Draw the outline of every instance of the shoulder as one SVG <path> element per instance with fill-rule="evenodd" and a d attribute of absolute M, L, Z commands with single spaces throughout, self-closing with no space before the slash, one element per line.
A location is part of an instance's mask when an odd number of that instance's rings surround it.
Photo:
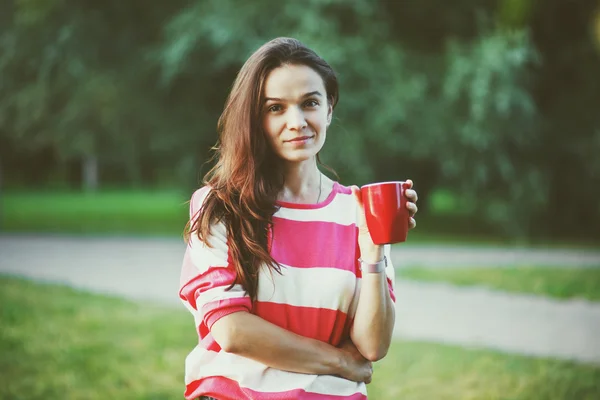
<path fill-rule="evenodd" d="M 190 208 L 190 217 L 195 216 L 201 208 L 208 194 L 211 190 L 210 186 L 204 186 L 194 191 L 189 202 Z"/>
<path fill-rule="evenodd" d="M 337 192 L 337 193 L 345 195 L 351 195 L 352 193 L 352 186 L 345 186 L 338 182 L 334 182 L 333 185 L 333 189 L 338 191 Z"/>
<path fill-rule="evenodd" d="M 351 185 L 347 186 L 342 184 L 338 182 L 334 182 L 333 186 L 333 190 L 335 193 L 335 197 L 332 205 L 336 208 L 346 209 L 348 211 L 354 212 L 355 209 L 358 203 L 357 198 L 355 191 L 359 187 Z"/>
<path fill-rule="evenodd" d="M 337 193 L 343 197 L 348 197 L 348 198 L 351 202 L 355 202 L 357 199 L 357 195 L 360 191 L 359 187 L 355 185 L 351 185 L 347 186 L 343 185 L 338 182 L 334 182 L 334 190 L 338 192 Z"/>

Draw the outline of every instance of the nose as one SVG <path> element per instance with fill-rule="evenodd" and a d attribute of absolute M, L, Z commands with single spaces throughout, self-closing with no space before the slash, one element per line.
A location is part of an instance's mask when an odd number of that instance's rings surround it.
<path fill-rule="evenodd" d="M 289 107 L 286 118 L 287 118 L 286 124 L 289 130 L 297 130 L 299 131 L 305 128 L 307 124 L 303 111 L 298 107 Z"/>

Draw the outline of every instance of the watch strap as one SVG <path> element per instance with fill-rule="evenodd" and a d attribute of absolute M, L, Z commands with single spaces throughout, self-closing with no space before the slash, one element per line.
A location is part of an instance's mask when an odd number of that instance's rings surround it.
<path fill-rule="evenodd" d="M 384 271 L 387 266 L 387 259 L 384 255 L 383 259 L 375 263 L 368 263 L 361 259 L 358 260 L 360 264 L 360 268 L 362 272 L 373 273 L 379 273 Z"/>

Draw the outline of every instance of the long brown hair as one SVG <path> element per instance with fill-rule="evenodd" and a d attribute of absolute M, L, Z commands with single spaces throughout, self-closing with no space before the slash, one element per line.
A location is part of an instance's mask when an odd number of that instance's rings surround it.
<path fill-rule="evenodd" d="M 338 100 L 338 83 L 333 69 L 318 55 L 299 41 L 291 38 L 277 38 L 266 43 L 250 56 L 239 72 L 218 122 L 219 142 L 214 148 L 215 166 L 205 175 L 203 183 L 211 188 L 202 205 L 202 211 L 186 226 L 186 238 L 195 231 L 199 239 L 207 243 L 211 225 L 223 221 L 227 227 L 229 254 L 237 275 L 236 283 L 241 284 L 252 299 L 256 299 L 258 284 L 259 269 L 263 263 L 279 273 L 280 268 L 268 251 L 269 234 L 272 224 L 272 216 L 277 210 L 276 199 L 284 184 L 282 170 L 279 166 L 279 159 L 270 148 L 262 128 L 262 102 L 265 80 L 272 70 L 283 65 L 306 65 L 316 71 L 323 79 L 329 105 L 334 108 Z"/>

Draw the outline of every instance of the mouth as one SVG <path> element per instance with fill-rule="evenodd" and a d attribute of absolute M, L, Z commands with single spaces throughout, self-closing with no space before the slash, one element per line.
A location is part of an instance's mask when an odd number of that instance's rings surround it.
<path fill-rule="evenodd" d="M 313 135 L 311 136 L 304 136 L 295 138 L 293 139 L 285 141 L 287 142 L 293 143 L 296 142 L 303 142 L 313 138 L 315 136 Z"/>

